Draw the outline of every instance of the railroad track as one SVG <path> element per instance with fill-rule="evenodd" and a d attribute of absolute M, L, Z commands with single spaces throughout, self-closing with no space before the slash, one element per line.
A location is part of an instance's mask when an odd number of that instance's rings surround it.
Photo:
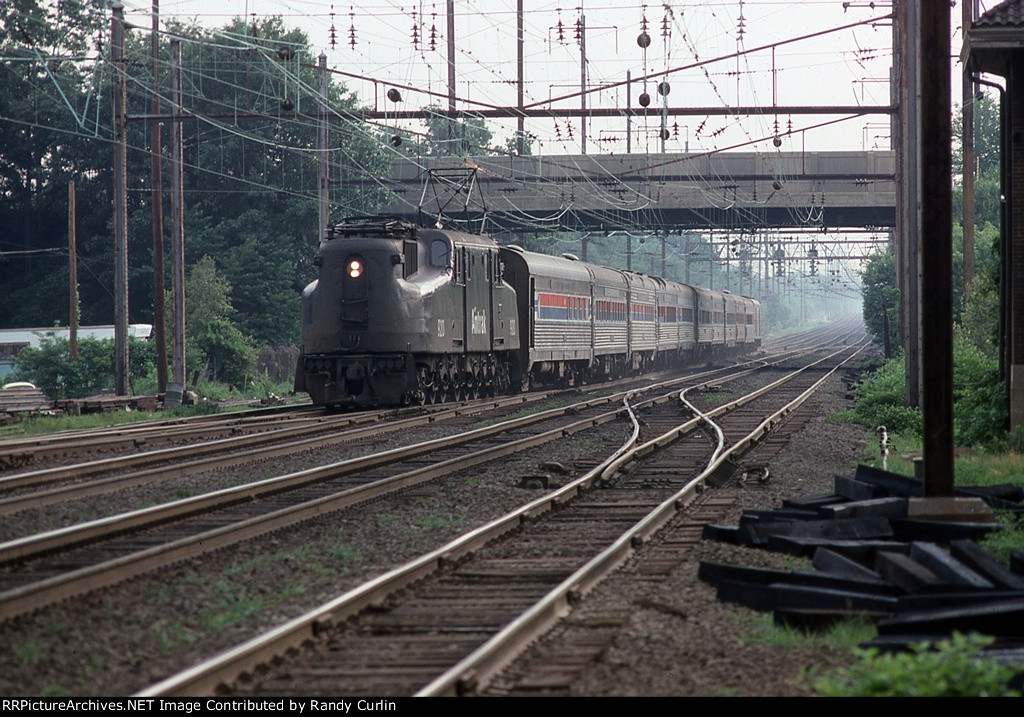
<path fill-rule="evenodd" d="M 165 518 L 159 516 L 145 529 L 141 523 L 133 529 L 136 537 L 117 528 L 112 531 L 113 537 L 104 538 L 107 548 L 95 542 L 97 536 L 88 536 L 78 535 L 78 548 L 60 547 L 54 544 L 45 545 L 38 543 L 26 553 L 11 553 L 4 569 L 4 576 L 10 576 L 10 582 L 3 582 L 7 577 L 0 578 L 0 585 L 10 589 L 3 589 L 6 598 L 30 585 L 28 592 L 20 593 L 20 604 L 13 602 L 7 604 L 7 612 L 4 625 L 10 630 L 18 629 L 18 625 L 28 624 L 26 620 L 12 619 L 16 615 L 23 615 L 28 611 L 38 611 L 46 605 L 72 596 L 93 593 L 100 586 L 121 583 L 132 575 L 143 573 L 153 574 L 158 567 L 170 565 L 206 553 L 223 538 L 213 533 L 220 531 L 229 532 L 228 526 L 214 527 L 207 523 L 204 529 L 187 536 L 178 535 L 172 542 L 190 540 L 196 545 L 203 545 L 203 549 L 189 548 L 175 555 L 173 551 L 182 546 L 169 546 L 167 535 L 174 535 L 186 523 L 191 521 L 200 528 L 204 527 L 201 523 L 208 519 L 198 516 L 176 523 L 168 522 L 164 527 L 159 526 Z M 265 535 L 269 532 L 280 531 L 300 510 L 295 506 L 305 504 L 315 504 L 325 498 L 315 496 L 291 506 L 277 505 L 274 517 L 268 517 L 265 509 L 236 519 L 233 523 L 249 523 L 233 537 L 225 537 L 220 545 L 233 545 L 244 539 L 244 531 L 251 531 L 249 535 Z M 579 406 L 567 410 L 570 415 L 561 417 L 559 424 L 546 429 L 551 435 L 551 441 L 564 436 L 566 429 L 574 423 L 580 423 L 580 433 L 574 435 L 584 435 L 582 425 L 593 418 L 592 414 L 583 415 Z M 594 443 L 589 449 L 581 451 L 581 458 L 568 464 L 583 473 L 595 463 L 604 451 Z M 68 580 L 69 573 L 79 572 L 76 578 L 80 583 L 73 587 L 56 587 L 53 593 L 35 592 L 40 582 L 51 581 L 59 582 Z M 449 466 L 442 466 L 446 471 L 459 469 L 459 461 L 466 459 L 462 464 L 464 470 L 474 462 L 486 460 L 483 455 L 470 458 L 453 454 Z M 424 471 L 418 476 L 412 477 L 405 475 L 400 480 L 423 478 L 426 474 L 424 465 L 410 465 L 405 469 L 392 469 L 388 478 L 395 477 L 395 473 L 406 474 Z M 413 496 L 425 494 L 422 488 L 406 487 L 400 490 L 407 504 L 418 499 Z M 250 507 L 261 501 L 253 501 L 249 495 L 239 505 L 245 507 Z M 326 503 L 322 502 L 313 507 L 311 514 L 327 510 Z M 84 565 L 75 561 L 87 553 L 92 555 Z M 97 577 L 100 573 L 91 573 L 103 564 L 106 577 Z M 605 405 L 603 413 L 612 414 L 620 412 Z M 276 501 L 282 496 L 274 494 L 267 501 L 264 508 L 270 505 L 270 501 Z M 410 458 L 415 463 L 428 461 L 425 456 Z M 442 456 L 430 456 L 429 462 L 437 464 Z M 430 489 L 443 496 L 446 489 L 442 487 Z M 156 515 L 164 507 L 156 506 L 149 517 Z M 720 381 L 721 371 L 712 379 L 710 373 L 708 380 Z M 602 414 L 602 407 L 596 406 L 593 410 L 594 414 Z M 241 496 L 250 488 L 239 485 Z M 508 443 L 508 438 L 497 438 L 495 442 Z M 228 513 L 234 510 L 236 506 L 228 506 L 223 512 Z M 34 578 L 31 574 L 36 567 L 42 568 Z M 392 481 L 392 488 L 397 488 L 400 481 Z M 30 564 L 35 565 L 26 572 L 21 571 Z M 463 410 L 462 406 L 443 410 Z M 156 530 L 167 530 L 163 537 Z M 117 589 L 122 593 L 127 591 L 128 587 Z M 149 582 L 157 582 L 159 578 L 153 577 Z M 521 436 L 529 441 L 534 439 L 528 436 Z M 434 478 L 434 486 L 438 485 L 438 479 Z M 490 471 L 503 471 L 501 467 Z M 70 606 L 61 610 L 73 610 Z M 287 518 L 283 513 L 292 513 Z M 261 521 L 261 526 L 252 525 Z M 4 597 L 0 595 L 0 602 L 4 601 Z M 284 521 L 275 524 L 279 518 Z M 436 445 L 430 450 L 438 450 Z M 449 463 L 443 459 L 440 463 Z M 24 545 L 18 549 L 25 550 Z M 162 552 L 162 556 L 154 555 Z M 147 559 L 153 561 L 146 564 Z M 830 341 L 836 341 L 834 336 Z M 46 568 L 49 564 L 49 574 Z M 575 429 L 569 428 L 570 433 Z M 385 499 L 378 497 L 378 501 Z"/>
<path fill-rule="evenodd" d="M 643 419 L 649 439 L 629 449 L 640 431 L 612 457 L 561 489 L 408 564 L 352 590 L 328 604 L 211 661 L 146 690 L 149 695 L 223 691 L 228 683 L 237 691 L 261 695 L 330 693 L 375 694 L 465 694 L 478 692 L 514 653 L 567 612 L 595 583 L 650 538 L 659 527 L 697 499 L 709 484 L 744 470 L 737 457 L 798 410 L 798 406 L 854 349 L 832 354 L 723 406 L 704 412 L 691 405 L 686 417 L 673 405 L 659 402 Z M 714 445 L 708 440 L 711 430 L 695 430 L 710 420 L 721 427 Z M 282 657 L 311 639 L 315 646 L 291 660 Z M 284 660 L 267 675 L 257 675 L 264 666 Z M 513 532 L 513 538 L 492 543 L 497 536 Z"/>
<path fill-rule="evenodd" d="M 244 540 L 332 511 L 344 508 L 518 452 L 615 420 L 621 411 L 615 406 L 622 393 L 588 400 L 409 445 L 183 499 L 0 543 L 0 619 L 9 617 L 209 551 Z M 653 385 L 664 390 L 687 379 L 675 379 Z M 697 376 L 719 378 L 727 372 L 713 369 Z M 754 369 L 745 369 L 733 374 L 745 375 Z M 648 401 L 668 400 L 666 394 Z"/>
<path fill-rule="evenodd" d="M 190 442 L 268 430 L 290 423 L 297 424 L 307 421 L 323 420 L 323 411 L 307 404 L 269 407 L 226 413 L 217 413 L 178 418 L 152 420 L 109 427 L 63 431 L 37 436 L 0 440 L 0 474 L 31 466 L 36 467 L 74 460 L 78 457 L 116 452 L 120 453 L 175 443 Z"/>

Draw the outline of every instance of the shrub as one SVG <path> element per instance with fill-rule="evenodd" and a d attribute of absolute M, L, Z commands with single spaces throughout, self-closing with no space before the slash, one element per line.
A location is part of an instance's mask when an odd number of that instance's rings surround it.
<path fill-rule="evenodd" d="M 1003 384 L 998 375 L 998 360 L 985 354 L 962 330 L 957 329 L 954 338 L 954 427 L 956 444 L 965 446 L 993 445 L 1005 438 L 1007 418 L 1004 396 Z"/>
<path fill-rule="evenodd" d="M 854 420 L 872 428 L 883 425 L 891 432 L 921 434 L 921 410 L 907 406 L 905 400 L 904 360 L 900 357 L 886 361 L 876 370 L 864 377 L 858 387 L 858 399 L 852 415 Z"/>
<path fill-rule="evenodd" d="M 883 654 L 876 649 L 858 650 L 858 661 L 851 667 L 840 672 L 837 676 L 816 681 L 813 686 L 818 693 L 827 696 L 901 696 L 928 697 L 977 696 L 1019 696 L 1007 686 L 1016 671 L 1013 667 L 980 656 L 981 649 L 991 643 L 993 639 L 983 636 L 954 633 L 952 639 L 942 641 L 933 646 L 927 642 L 915 645 L 907 653 Z"/>
<path fill-rule="evenodd" d="M 957 329 L 954 336 L 954 407 L 954 441 L 961 446 L 996 446 L 1005 440 L 1006 411 L 1003 396 L 1003 386 L 998 377 L 998 360 L 985 355 L 962 330 Z M 877 370 L 865 376 L 858 386 L 858 399 L 852 414 L 852 419 L 870 427 L 885 425 L 890 432 L 920 435 L 922 430 L 922 415 L 920 410 L 906 405 L 904 362 L 902 357 L 885 361 Z"/>
<path fill-rule="evenodd" d="M 241 387 L 248 376 L 252 375 L 256 357 L 256 351 L 249 339 L 229 320 L 222 318 L 213 318 L 206 323 L 196 338 L 196 343 L 203 355 L 207 366 L 213 379 L 225 382 L 236 387 Z"/>
<path fill-rule="evenodd" d="M 22 380 L 34 382 L 51 401 L 88 396 L 116 386 L 114 364 L 115 342 L 109 339 L 84 338 L 78 341 L 79 353 L 78 359 L 72 363 L 70 356 L 70 342 L 66 339 L 44 340 L 39 348 L 25 347 L 14 358 L 15 370 L 11 380 Z M 143 377 L 153 370 L 155 348 L 150 343 L 129 338 L 129 377 Z"/>

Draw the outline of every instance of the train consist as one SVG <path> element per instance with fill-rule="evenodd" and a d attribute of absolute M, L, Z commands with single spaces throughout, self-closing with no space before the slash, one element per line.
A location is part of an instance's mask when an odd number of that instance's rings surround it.
<path fill-rule="evenodd" d="M 295 378 L 295 390 L 308 392 L 315 404 L 328 406 L 430 403 L 508 393 L 538 384 L 574 385 L 664 366 L 674 362 L 750 351 L 761 344 L 760 306 L 757 301 L 726 292 L 707 290 L 637 273 L 584 263 L 569 255 L 555 257 L 495 243 L 490 237 L 419 227 L 398 220 L 346 221 L 332 227 L 315 260 L 320 275 L 304 291 L 302 302 L 302 347 Z"/>

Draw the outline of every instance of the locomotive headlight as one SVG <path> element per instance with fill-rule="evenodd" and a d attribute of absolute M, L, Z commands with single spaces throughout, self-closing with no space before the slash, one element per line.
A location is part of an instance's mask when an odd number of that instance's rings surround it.
<path fill-rule="evenodd" d="M 361 260 L 357 258 L 351 258 L 347 261 L 346 270 L 349 276 L 354 279 L 360 277 L 363 272 L 363 264 Z"/>

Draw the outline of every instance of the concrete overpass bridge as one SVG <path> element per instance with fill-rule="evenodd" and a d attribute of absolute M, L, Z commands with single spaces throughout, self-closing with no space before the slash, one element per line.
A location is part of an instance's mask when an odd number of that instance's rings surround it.
<path fill-rule="evenodd" d="M 890 151 L 839 151 L 831 152 L 801 152 L 665 154 L 432 157 L 395 161 L 387 185 L 395 194 L 385 213 L 432 224 L 440 218 L 445 227 L 479 231 L 483 219 L 485 231 L 670 231 L 712 229 L 749 230 L 767 228 L 791 229 L 890 228 L 895 224 L 895 153 Z"/>

